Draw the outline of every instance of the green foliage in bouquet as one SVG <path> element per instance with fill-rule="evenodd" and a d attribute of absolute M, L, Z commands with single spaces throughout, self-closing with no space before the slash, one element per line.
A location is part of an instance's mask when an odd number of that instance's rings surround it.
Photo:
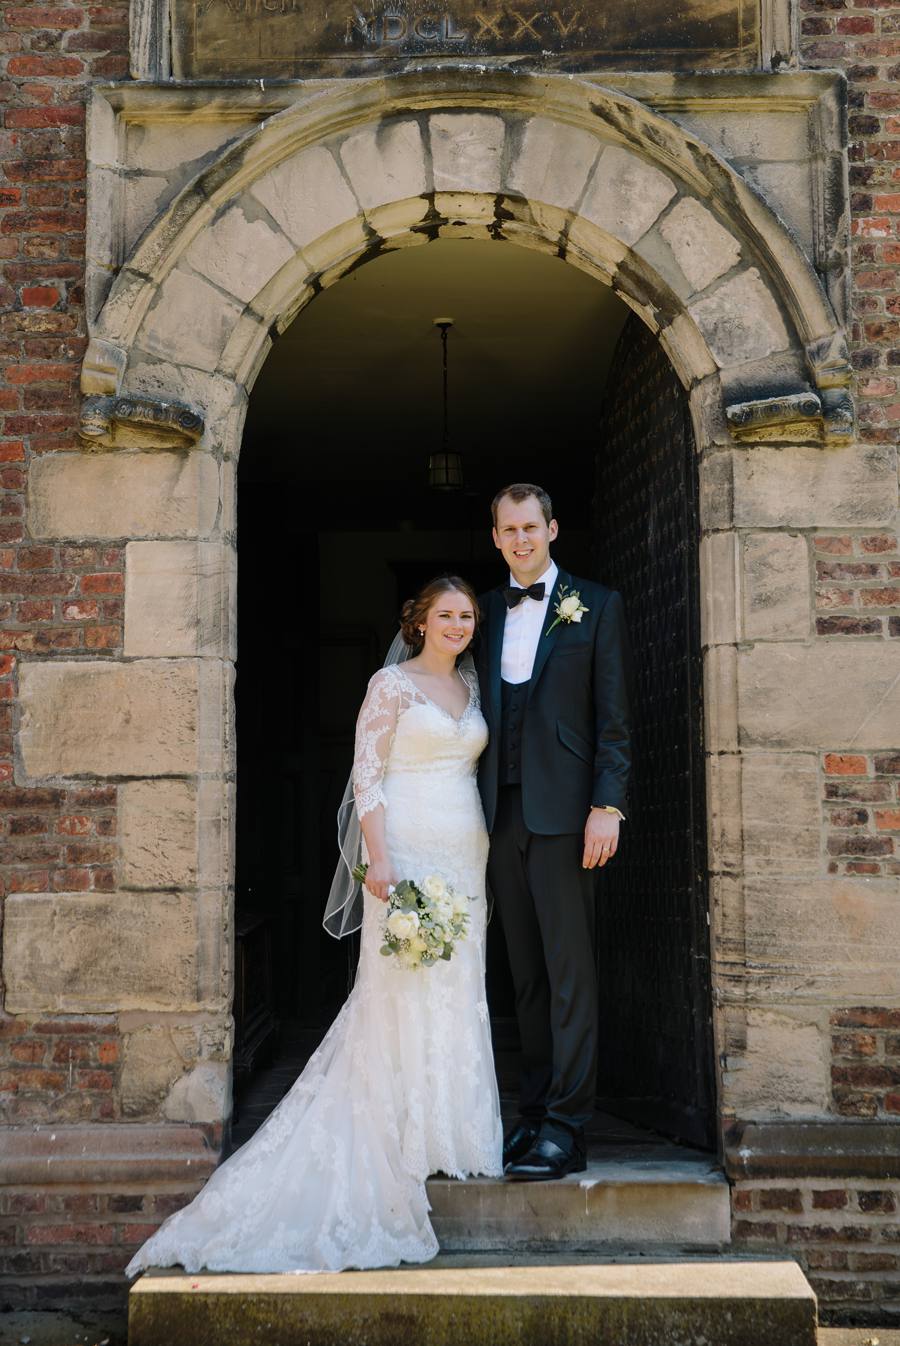
<path fill-rule="evenodd" d="M 403 879 L 390 891 L 384 927 L 384 941 L 379 951 L 385 956 L 396 956 L 403 967 L 415 969 L 451 959 L 455 943 L 466 936 L 469 920 L 468 897 L 457 895 L 440 875 L 425 876 L 420 886 L 410 879 Z M 353 870 L 353 877 L 363 883 L 369 866 L 362 863 Z"/>

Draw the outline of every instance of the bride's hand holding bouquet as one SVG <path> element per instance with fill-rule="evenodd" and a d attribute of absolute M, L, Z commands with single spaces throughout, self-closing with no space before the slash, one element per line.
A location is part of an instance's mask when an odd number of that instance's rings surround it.
<path fill-rule="evenodd" d="M 390 864 L 387 860 L 373 860 L 367 865 L 364 879 L 365 887 L 370 893 L 381 901 L 387 903 L 392 889 L 396 886 L 397 881 Z"/>
<path fill-rule="evenodd" d="M 469 920 L 469 897 L 456 893 L 440 875 L 430 874 L 419 883 L 406 879 L 390 887 L 387 899 L 388 910 L 383 929 L 384 942 L 380 951 L 384 956 L 395 956 L 403 968 L 412 969 L 431 966 L 440 961 L 450 961 L 456 942 L 466 937 Z M 374 867 L 361 862 L 353 871 L 353 876 L 371 890 L 369 877 Z"/>

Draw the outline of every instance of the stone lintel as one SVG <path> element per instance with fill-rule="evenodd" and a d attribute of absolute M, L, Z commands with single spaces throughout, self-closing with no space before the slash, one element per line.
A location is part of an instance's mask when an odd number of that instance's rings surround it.
<path fill-rule="evenodd" d="M 736 1130 L 726 1139 L 725 1152 L 726 1172 L 731 1179 L 820 1177 L 833 1177 L 838 1179 L 863 1178 L 884 1180 L 900 1178 L 900 1123 L 841 1121 L 799 1122 L 751 1122 Z"/>
<path fill-rule="evenodd" d="M 201 1184 L 215 1168 L 218 1157 L 201 1129 L 184 1124 L 152 1125 L 110 1123 L 66 1126 L 55 1124 L 43 1126 L 0 1126 L 0 1186 L 48 1187 L 85 1184 L 111 1186 L 171 1182 Z"/>

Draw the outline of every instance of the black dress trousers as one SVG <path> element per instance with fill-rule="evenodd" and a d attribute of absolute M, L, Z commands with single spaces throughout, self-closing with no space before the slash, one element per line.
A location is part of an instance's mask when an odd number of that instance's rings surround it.
<path fill-rule="evenodd" d="M 528 832 L 523 819 L 521 785 L 506 784 L 499 787 L 497 814 L 489 851 L 488 880 L 501 915 L 516 993 L 516 1008 L 522 1044 L 521 1114 L 526 1120 L 544 1124 L 545 1135 L 557 1128 L 580 1139 L 593 1111 L 597 1064 L 598 1004 L 594 951 L 596 875 L 582 867 L 583 834 L 539 835 Z"/>

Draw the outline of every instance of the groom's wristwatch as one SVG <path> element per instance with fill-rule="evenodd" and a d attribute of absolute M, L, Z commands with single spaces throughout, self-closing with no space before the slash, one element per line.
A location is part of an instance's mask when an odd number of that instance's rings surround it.
<path fill-rule="evenodd" d="M 613 814 L 621 821 L 625 821 L 625 816 L 616 806 L 592 806 L 593 808 Z"/>

